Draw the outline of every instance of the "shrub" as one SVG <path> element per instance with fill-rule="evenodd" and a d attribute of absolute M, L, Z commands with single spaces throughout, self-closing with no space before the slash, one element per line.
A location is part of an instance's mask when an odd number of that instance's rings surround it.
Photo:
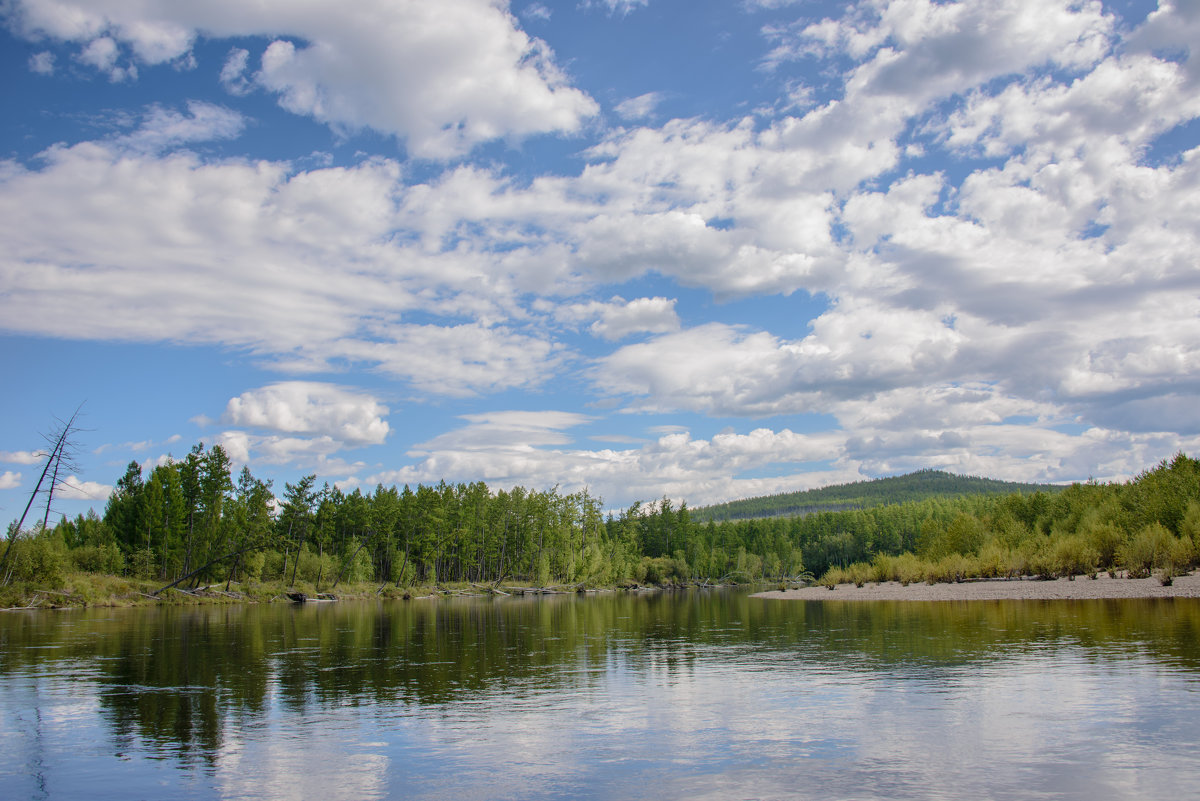
<path fill-rule="evenodd" d="M 1048 544 L 1046 556 L 1047 574 L 1053 577 L 1070 577 L 1094 572 L 1101 557 L 1099 552 L 1084 536 L 1061 536 Z"/>
<path fill-rule="evenodd" d="M 884 554 L 877 554 L 870 566 L 870 576 L 869 580 L 879 583 L 896 580 L 896 576 L 895 557 Z"/>
<path fill-rule="evenodd" d="M 128 558 L 124 561 L 130 575 L 136 578 L 150 579 L 155 577 L 158 573 L 158 568 L 156 556 L 152 549 L 144 548 L 133 551 Z M 81 565 L 77 554 L 81 549 L 76 549 L 71 553 L 80 569 L 88 569 Z"/>
<path fill-rule="evenodd" d="M 1111 522 L 1100 521 L 1098 514 L 1085 514 L 1078 527 L 1076 533 L 1086 541 L 1088 545 L 1096 551 L 1097 555 L 1096 566 L 1101 568 L 1108 569 L 1117 563 L 1117 553 L 1124 541 L 1124 537 L 1118 526 Z"/>
<path fill-rule="evenodd" d="M 830 590 L 834 589 L 838 584 L 845 583 L 849 583 L 849 578 L 845 569 L 838 567 L 832 567 L 827 570 L 818 583 Z"/>
<path fill-rule="evenodd" d="M 1162 524 L 1156 522 L 1145 526 L 1128 542 L 1121 546 L 1118 552 L 1118 563 L 1128 571 L 1129 578 L 1147 578 L 1155 568 L 1166 567 L 1171 559 L 1176 540 Z"/>
<path fill-rule="evenodd" d="M 915 581 L 922 581 L 926 572 L 926 566 L 918 557 L 911 553 L 906 552 L 895 558 L 893 562 L 894 578 L 905 586 Z"/>
<path fill-rule="evenodd" d="M 979 577 L 994 578 L 1006 575 L 1008 571 L 1009 557 L 1009 550 L 993 540 L 983 546 L 973 561 L 973 567 L 972 572 Z"/>
<path fill-rule="evenodd" d="M 284 563 L 284 554 L 275 550 L 262 551 L 263 563 L 260 573 L 260 577 L 264 580 L 280 580 L 287 577 L 283 577 Z"/>
<path fill-rule="evenodd" d="M 11 544 L 11 552 L 9 556 L 9 566 L 13 580 L 32 582 L 49 588 L 62 586 L 68 573 L 73 567 L 69 554 L 60 535 L 45 532 L 32 535 L 25 535 Z"/>
<path fill-rule="evenodd" d="M 949 554 L 928 567 L 926 575 L 926 581 L 931 584 L 938 583 L 956 583 L 965 580 L 970 574 L 970 561 L 963 554 Z"/>
<path fill-rule="evenodd" d="M 102 573 L 112 575 L 118 575 L 122 573 L 125 567 L 125 559 L 118 546 L 114 544 L 103 544 L 101 545 L 83 545 L 71 550 L 69 553 L 72 564 L 76 570 L 92 573 Z M 138 555 L 149 555 L 149 564 L 153 567 L 154 553 L 146 548 L 131 555 L 131 560 Z M 140 577 L 147 577 L 140 574 L 136 574 Z"/>
<path fill-rule="evenodd" d="M 258 551 L 252 551 L 243 555 L 241 562 L 241 570 L 245 579 L 254 581 L 261 580 L 266 566 L 267 558 L 266 552 Z"/>
<path fill-rule="evenodd" d="M 1169 586 L 1173 581 L 1174 577 L 1185 574 L 1188 568 L 1195 562 L 1196 550 L 1190 539 L 1175 539 L 1165 555 L 1162 561 L 1158 566 L 1160 582 L 1165 586 Z"/>

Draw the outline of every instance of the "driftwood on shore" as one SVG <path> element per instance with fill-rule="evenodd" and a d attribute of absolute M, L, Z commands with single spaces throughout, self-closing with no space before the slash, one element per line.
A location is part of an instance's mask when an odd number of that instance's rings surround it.
<path fill-rule="evenodd" d="M 324 603 L 334 602 L 339 599 L 331 593 L 318 593 L 311 597 L 307 593 L 296 591 L 285 592 L 285 596 L 294 603 Z"/>

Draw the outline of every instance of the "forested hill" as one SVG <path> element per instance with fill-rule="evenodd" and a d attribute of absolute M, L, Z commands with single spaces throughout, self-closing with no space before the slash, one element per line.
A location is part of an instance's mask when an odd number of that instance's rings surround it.
<path fill-rule="evenodd" d="M 702 521 L 715 521 L 804 515 L 820 512 L 860 509 L 937 498 L 1061 491 L 1063 487 L 1058 485 L 1009 482 L 973 476 L 963 476 L 936 470 L 923 470 L 905 475 L 831 486 L 817 489 L 750 498 L 691 510 L 693 518 Z"/>

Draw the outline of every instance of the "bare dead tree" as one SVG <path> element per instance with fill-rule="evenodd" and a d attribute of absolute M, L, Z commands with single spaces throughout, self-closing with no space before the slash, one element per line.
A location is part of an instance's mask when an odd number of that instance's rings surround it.
<path fill-rule="evenodd" d="M 42 526 L 46 528 L 55 491 L 65 484 L 77 469 L 74 459 L 76 447 L 73 437 L 79 430 L 77 423 L 82 405 L 65 421 L 56 418 L 57 425 L 49 434 L 43 435 L 49 449 L 45 452 L 46 462 L 21 517 L 10 530 L 8 541 L 3 554 L 0 558 L 0 573 L 7 577 L 6 567 L 13 545 L 22 532 L 25 521 L 39 493 L 46 492 L 46 506 Z M 49 483 L 43 491 L 49 477 Z"/>

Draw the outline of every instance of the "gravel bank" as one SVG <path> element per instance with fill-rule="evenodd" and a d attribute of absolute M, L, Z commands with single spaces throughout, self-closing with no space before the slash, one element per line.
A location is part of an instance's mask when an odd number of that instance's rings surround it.
<path fill-rule="evenodd" d="M 1094 580 L 1085 576 L 1074 579 L 1040 580 L 1035 579 L 970 581 L 956 584 L 935 584 L 915 583 L 905 586 L 896 582 L 870 583 L 860 587 L 850 584 L 841 584 L 832 590 L 819 586 L 781 591 L 770 591 L 754 594 L 758 598 L 791 600 L 886 601 L 959 601 L 982 600 L 1076 600 L 1122 598 L 1200 598 L 1200 573 L 1175 578 L 1171 586 L 1162 586 L 1157 578 L 1137 579 L 1113 578 L 1104 573 Z"/>

